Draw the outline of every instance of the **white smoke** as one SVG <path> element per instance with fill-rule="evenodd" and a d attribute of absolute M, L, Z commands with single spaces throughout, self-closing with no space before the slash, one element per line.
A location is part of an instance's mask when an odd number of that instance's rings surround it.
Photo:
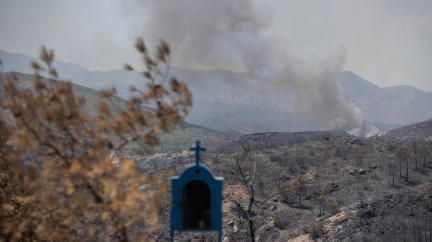
<path fill-rule="evenodd" d="M 252 1 L 248 0 L 192 0 L 178 1 L 159 0 L 157 1 L 143 1 L 146 19 L 144 30 L 148 35 L 145 39 L 155 35 L 167 41 L 173 49 L 173 64 L 193 69 L 214 69 L 218 68 L 236 71 L 246 71 L 254 74 L 249 83 L 235 83 L 260 92 L 283 94 L 293 90 L 296 97 L 293 108 L 297 113 L 307 117 L 317 118 L 321 120 L 330 128 L 335 128 L 347 130 L 358 130 L 358 135 L 365 136 L 370 130 L 369 126 L 363 123 L 360 111 L 342 99 L 338 86 L 330 80 L 331 73 L 342 71 L 345 63 L 346 53 L 344 48 L 336 45 L 327 47 L 324 52 L 322 49 L 308 48 L 300 49 L 292 47 L 287 39 L 272 26 L 272 20 L 270 12 L 256 8 Z"/>

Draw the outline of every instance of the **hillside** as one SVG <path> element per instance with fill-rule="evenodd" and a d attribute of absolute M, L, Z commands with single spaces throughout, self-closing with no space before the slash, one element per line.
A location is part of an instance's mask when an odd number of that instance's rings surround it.
<path fill-rule="evenodd" d="M 350 136 L 342 131 L 329 131 L 327 132 L 281 133 L 269 133 L 243 136 L 225 140 L 217 145 L 207 144 L 208 151 L 202 154 L 201 160 L 215 175 L 224 177 L 223 212 L 224 239 L 228 241 L 246 241 L 249 235 L 247 219 L 237 207 L 234 202 L 247 206 L 251 194 L 244 185 L 236 165 L 237 160 L 247 177 L 252 177 L 256 165 L 256 175 L 253 183 L 255 203 L 250 215 L 256 227 L 256 241 L 428 241 L 431 237 L 430 225 L 432 206 L 432 142 L 418 141 L 414 147 L 412 142 L 395 142 L 373 138 L 363 139 Z M 140 168 L 151 173 L 166 169 L 156 165 L 161 163 L 178 175 L 192 162 L 194 154 L 187 151 L 169 156 L 155 156 L 136 160 Z M 161 217 L 161 224 L 154 238 L 158 240 L 168 240 L 169 203 L 165 205 Z M 181 240 L 198 241 L 215 239 L 214 234 L 183 233 L 175 238 Z M 296 181 L 300 175 L 303 180 L 303 194 L 298 193 Z M 245 143 L 251 144 L 247 153 L 238 152 L 235 147 L 240 147 Z M 418 126 L 418 134 L 422 133 L 421 128 L 427 126 Z M 226 149 L 233 146 L 234 150 Z"/>
<path fill-rule="evenodd" d="M 378 134 L 372 137 L 372 138 L 380 140 L 393 141 L 432 141 L 432 119 L 411 125 L 395 129 Z"/>
<path fill-rule="evenodd" d="M 261 81 L 254 78 L 253 73 L 237 73 L 219 69 L 213 70 L 192 70 L 175 67 L 171 67 L 171 74 L 186 82 L 193 93 L 194 101 L 194 106 L 192 111 L 186 119 L 187 122 L 219 130 L 236 129 L 243 133 L 272 132 L 295 132 L 313 130 L 328 130 L 319 120 L 304 119 L 292 111 L 292 104 L 296 93 L 290 92 L 279 94 L 265 95 L 248 87 L 247 83 Z M 422 91 L 410 86 L 400 86 L 381 88 L 363 79 L 352 72 L 344 71 L 333 75 L 332 79 L 338 84 L 343 98 L 361 110 L 363 119 L 377 127 L 381 132 L 423 121 L 432 117 L 432 109 L 428 108 L 432 100 L 432 93 Z M 65 63 L 57 61 L 54 65 L 63 79 L 97 90 L 103 88 L 115 86 L 120 97 L 128 98 L 130 94 L 127 90 L 131 84 L 143 88 L 143 78 L 138 73 L 114 70 L 104 72 L 98 71 L 90 71 L 78 65 L 70 63 Z M 33 73 L 28 63 L 36 58 L 22 54 L 5 52 L 0 50 L 0 57 L 3 61 L 4 65 L 3 71 L 16 71 L 26 73 Z"/>
<path fill-rule="evenodd" d="M 240 134 L 232 130 L 224 132 L 202 127 L 184 122 L 179 128 L 168 134 L 164 134 L 160 137 L 161 141 L 161 145 L 155 149 L 156 152 L 177 152 L 183 149 L 184 147 L 194 143 L 198 139 L 205 141 L 215 141 L 234 136 Z M 85 102 L 83 108 L 85 114 L 89 116 L 95 115 L 97 111 L 97 104 L 101 102 L 107 102 L 108 100 L 101 97 L 98 91 L 93 89 L 76 84 L 72 84 L 72 89 L 76 95 L 84 98 Z M 18 80 L 15 84 L 20 89 L 33 89 L 33 83 L 36 79 L 33 75 L 21 73 L 14 73 L 17 76 Z M 115 96 L 110 99 L 110 102 L 109 106 L 113 112 L 121 112 L 122 108 L 125 107 L 126 100 Z M 131 154 L 138 151 L 143 151 L 139 145 L 135 144 L 127 147 L 124 151 Z M 55 85 L 59 80 L 43 78 L 39 80 L 48 85 Z M 6 73 L 0 73 L 0 81 L 4 78 L 12 79 L 13 73 L 8 72 Z M 151 111 L 152 113 L 153 109 L 142 105 L 142 111 L 146 112 Z M 0 94 L 5 90 L 0 86 Z"/>
<path fill-rule="evenodd" d="M 298 144 L 314 141 L 325 141 L 332 140 L 344 137 L 352 137 L 348 133 L 342 130 L 332 130 L 330 131 L 320 131 L 296 132 L 292 133 L 286 132 L 278 132 L 254 134 L 235 137 L 215 142 L 207 143 L 203 143 L 208 147 L 207 149 L 208 153 L 226 154 L 230 154 L 242 152 L 243 149 L 262 150 Z"/>

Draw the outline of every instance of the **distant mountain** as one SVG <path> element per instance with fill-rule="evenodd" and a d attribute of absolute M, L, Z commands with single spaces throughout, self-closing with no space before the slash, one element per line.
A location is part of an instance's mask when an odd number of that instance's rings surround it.
<path fill-rule="evenodd" d="M 296 93 L 287 93 L 283 95 L 260 95 L 243 86 L 253 80 L 252 73 L 239 73 L 223 70 L 192 70 L 175 67 L 171 67 L 171 74 L 187 83 L 193 94 L 194 100 L 193 111 L 187 116 L 187 122 L 215 129 L 225 130 L 232 129 L 245 133 L 270 132 L 290 132 L 328 129 L 318 120 L 304 119 L 292 111 L 291 105 Z M 381 88 L 365 80 L 351 72 L 346 72 L 335 73 L 332 78 L 340 87 L 343 98 L 361 110 L 365 121 L 372 124 L 382 132 L 432 118 L 432 109 L 428 108 L 432 100 L 432 93 L 422 91 L 410 86 L 400 86 Z M 90 71 L 78 65 L 69 63 L 55 62 L 54 64 L 63 80 L 68 81 L 98 90 L 114 86 L 117 90 L 119 97 L 126 98 L 130 96 L 128 89 L 132 85 L 142 89 L 146 82 L 140 74 L 121 70 L 102 71 Z M 30 61 L 37 58 L 18 53 L 14 54 L 0 50 L 0 57 L 4 64 L 3 71 L 15 71 L 27 73 L 34 73 L 29 66 Z"/>
<path fill-rule="evenodd" d="M 345 99 L 361 110 L 365 120 L 375 125 L 382 131 L 426 120 L 432 117 L 432 109 L 429 107 L 432 102 L 432 93 L 422 91 L 411 86 L 397 86 L 384 88 L 380 88 L 350 72 L 342 72 L 334 75 L 334 81 L 338 84 Z"/>
<path fill-rule="evenodd" d="M 139 88 L 145 86 L 142 76 L 137 73 L 120 70 L 113 70 L 104 72 L 100 71 L 90 71 L 76 64 L 70 63 L 66 63 L 58 61 L 54 61 L 53 65 L 56 69 L 61 79 L 67 81 L 87 87 L 98 90 L 115 86 L 118 91 L 119 97 L 128 98 L 127 91 L 132 84 Z M 2 72 L 13 72 L 11 71 L 30 74 L 34 74 L 34 70 L 30 66 L 30 61 L 37 61 L 38 58 L 19 53 L 13 53 L 15 54 L 0 50 L 0 58 L 3 63 L 3 68 Z"/>
<path fill-rule="evenodd" d="M 432 141 L 432 119 L 422 122 L 403 127 L 384 132 L 376 135 L 370 138 L 381 140 L 392 141 Z"/>
<path fill-rule="evenodd" d="M 187 122 L 211 128 L 224 130 L 233 129 L 246 133 L 273 131 L 296 131 L 325 128 L 316 121 L 304 120 L 296 115 L 283 105 L 276 103 L 270 99 L 259 96 L 247 89 L 242 89 L 232 84 L 243 82 L 250 77 L 248 73 L 238 73 L 222 70 L 192 70 L 175 67 L 171 67 L 171 74 L 186 82 L 193 93 L 194 101 L 193 109 L 186 119 Z M 57 70 L 60 76 L 64 80 L 98 90 L 114 86 L 117 90 L 118 96 L 124 98 L 128 98 L 130 94 L 128 90 L 131 85 L 140 88 L 145 88 L 145 79 L 138 73 L 120 70 L 113 70 L 105 72 L 87 70 L 79 65 L 55 61 L 53 65 Z M 14 54 L 0 50 L 0 57 L 4 64 L 3 72 L 14 71 L 32 74 L 34 73 L 29 64 L 37 58 L 18 53 Z"/>

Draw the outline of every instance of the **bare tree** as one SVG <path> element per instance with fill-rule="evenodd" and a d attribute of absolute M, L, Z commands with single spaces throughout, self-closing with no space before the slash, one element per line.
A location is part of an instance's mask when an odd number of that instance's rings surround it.
<path fill-rule="evenodd" d="M 417 142 L 415 141 L 413 141 L 412 146 L 413 153 L 413 157 L 415 161 L 415 169 L 418 170 L 418 147 L 419 149 Z"/>
<path fill-rule="evenodd" d="M 408 182 L 409 167 L 409 159 L 405 159 L 406 161 L 406 170 L 405 177 L 405 181 Z"/>
<path fill-rule="evenodd" d="M 431 154 L 431 144 L 428 142 L 423 142 L 420 147 L 421 156 L 420 154 L 420 156 L 423 161 L 423 167 L 426 167 L 426 164 Z"/>
<path fill-rule="evenodd" d="M 399 173 L 400 177 L 404 177 L 402 175 L 402 164 L 405 163 L 405 181 L 408 181 L 409 169 L 409 151 L 402 148 L 396 154 L 397 158 L 399 162 Z"/>
<path fill-rule="evenodd" d="M 390 161 L 388 164 L 390 175 L 391 173 L 392 179 L 392 185 L 395 186 L 395 165 L 393 161 Z"/>
<path fill-rule="evenodd" d="M 299 207 L 302 207 L 302 199 L 306 194 L 308 190 L 305 177 L 302 175 L 298 175 L 295 179 L 293 184 L 292 187 L 294 194 L 298 197 L 298 201 Z"/>
<path fill-rule="evenodd" d="M 319 213 L 318 216 L 320 216 L 324 215 L 326 206 L 326 195 L 320 195 L 317 200 Z"/>
<path fill-rule="evenodd" d="M 248 199 L 246 206 L 242 205 L 240 201 L 234 201 L 236 205 L 242 212 L 248 221 L 249 229 L 250 240 L 253 242 L 255 241 L 255 234 L 256 228 L 253 220 L 251 217 L 252 212 L 252 208 L 256 202 L 255 197 L 255 193 L 253 185 L 255 180 L 256 172 L 256 161 L 253 162 L 253 170 L 247 175 L 242 166 L 241 163 L 244 163 L 247 159 L 250 149 L 243 148 L 243 152 L 238 158 L 237 156 L 235 161 L 237 170 L 239 172 L 241 180 L 243 184 L 247 190 L 249 194 Z"/>

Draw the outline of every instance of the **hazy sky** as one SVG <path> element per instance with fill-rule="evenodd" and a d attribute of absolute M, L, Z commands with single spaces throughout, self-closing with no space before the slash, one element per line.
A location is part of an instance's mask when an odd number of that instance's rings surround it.
<path fill-rule="evenodd" d="M 426 91 L 432 91 L 432 1 L 428 0 L 292 0 L 273 0 L 261 1 L 255 0 L 254 4 L 258 14 L 263 14 L 260 23 L 266 31 L 277 32 L 286 43 L 282 47 L 296 50 L 302 55 L 314 58 L 342 48 L 346 51 L 345 64 L 344 69 L 351 71 L 381 87 L 408 84 Z M 144 36 L 144 40 L 155 41 L 162 37 L 163 31 L 147 26 L 152 17 L 149 6 L 157 5 L 159 1 L 117 0 L 78 0 L 70 1 L 48 0 L 0 0 L 0 49 L 37 56 L 42 44 L 55 50 L 57 60 L 79 64 L 91 70 L 100 70 L 119 69 L 127 62 L 138 66 L 139 58 L 133 46 L 137 36 Z M 174 56 L 174 65 L 191 67 L 183 62 L 181 56 Z M 182 53 L 181 46 L 172 44 L 173 40 L 167 39 L 168 43 L 175 47 L 173 53 Z M 175 29 L 181 32 L 183 29 L 180 23 Z M 186 36 L 190 38 L 200 38 L 200 36 Z M 218 2 L 214 0 L 215 10 Z M 185 0 L 188 4 L 194 0 Z M 213 68 L 210 64 L 204 68 Z M 232 52 L 237 51 L 230 46 Z M 179 24 L 174 21 L 172 25 Z"/>

